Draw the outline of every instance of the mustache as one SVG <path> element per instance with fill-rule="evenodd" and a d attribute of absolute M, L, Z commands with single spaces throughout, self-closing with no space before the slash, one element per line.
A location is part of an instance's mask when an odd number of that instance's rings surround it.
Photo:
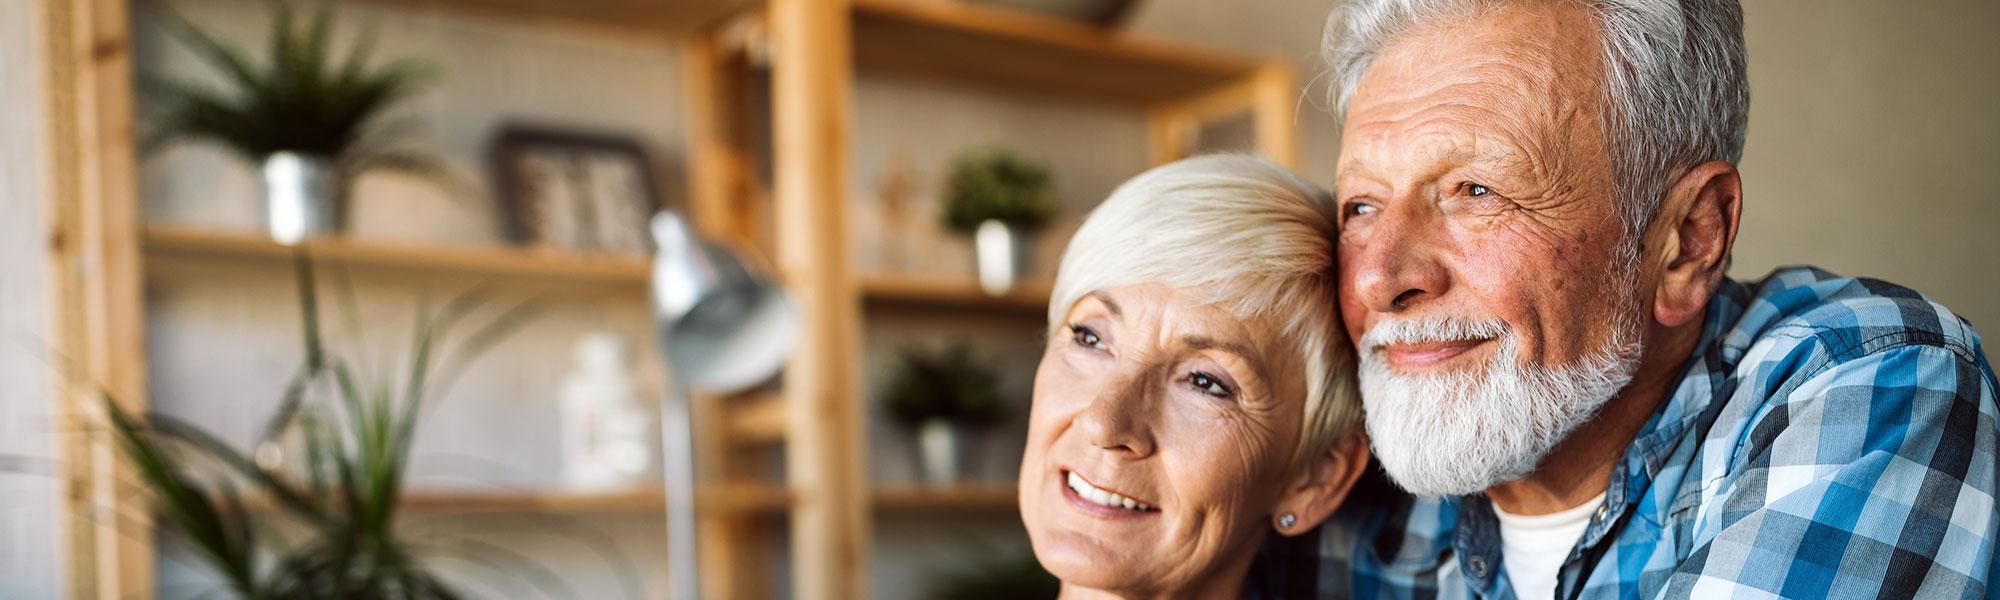
<path fill-rule="evenodd" d="M 1465 341 L 1470 340 L 1497 339 L 1510 334 L 1511 330 L 1504 322 L 1497 320 L 1478 320 L 1446 315 L 1435 315 L 1414 319 L 1389 319 L 1379 322 L 1368 330 L 1361 339 L 1360 347 L 1371 352 L 1377 351 L 1384 345 Z"/>

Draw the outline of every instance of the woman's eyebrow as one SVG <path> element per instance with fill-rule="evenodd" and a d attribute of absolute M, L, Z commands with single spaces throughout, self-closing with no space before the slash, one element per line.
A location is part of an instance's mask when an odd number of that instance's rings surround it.
<path fill-rule="evenodd" d="M 1182 336 L 1182 343 L 1190 348 L 1198 350 L 1217 349 L 1225 351 L 1247 359 L 1255 359 L 1259 356 L 1247 346 L 1239 343 L 1223 341 L 1199 335 Z"/>
<path fill-rule="evenodd" d="M 1118 303 L 1112 300 L 1107 293 L 1100 291 L 1094 291 L 1086 294 L 1086 297 L 1093 298 L 1104 304 L 1109 313 L 1117 317 L 1122 317 L 1122 310 Z"/>

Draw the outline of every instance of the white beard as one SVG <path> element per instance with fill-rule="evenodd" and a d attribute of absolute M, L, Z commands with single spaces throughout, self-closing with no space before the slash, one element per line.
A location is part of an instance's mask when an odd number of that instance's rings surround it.
<path fill-rule="evenodd" d="M 1501 483 L 1519 480 L 1532 473 L 1546 455 L 1630 382 L 1640 361 L 1639 325 L 1622 310 L 1607 344 L 1575 363 L 1554 368 L 1522 364 L 1517 336 L 1501 322 L 1475 323 L 1442 318 L 1380 322 L 1362 338 L 1359 375 L 1367 427 L 1375 453 L 1390 476 L 1411 493 L 1422 496 L 1468 495 Z M 1479 368 L 1460 372 L 1403 374 L 1392 371 L 1379 348 L 1382 344 L 1495 338 L 1499 344 L 1490 361 Z"/>

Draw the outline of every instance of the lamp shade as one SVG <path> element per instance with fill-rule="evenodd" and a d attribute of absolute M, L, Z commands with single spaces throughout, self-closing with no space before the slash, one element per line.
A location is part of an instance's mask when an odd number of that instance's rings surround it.
<path fill-rule="evenodd" d="M 750 272 L 729 249 L 700 238 L 677 213 L 664 210 L 654 216 L 651 226 L 657 250 L 652 277 L 652 298 L 660 344 L 677 377 L 692 391 L 727 393 L 749 388 L 779 373 L 796 341 L 798 317 L 794 307 L 779 286 Z"/>

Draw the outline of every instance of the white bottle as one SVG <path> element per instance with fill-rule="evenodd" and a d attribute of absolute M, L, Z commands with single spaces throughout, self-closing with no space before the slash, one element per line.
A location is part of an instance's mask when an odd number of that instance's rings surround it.
<path fill-rule="evenodd" d="M 563 480 L 569 489 L 583 491 L 623 490 L 639 486 L 651 465 L 651 419 L 640 401 L 629 370 L 622 340 L 616 334 L 601 332 L 585 336 L 577 346 L 575 368 L 564 381 L 559 402 Z"/>

